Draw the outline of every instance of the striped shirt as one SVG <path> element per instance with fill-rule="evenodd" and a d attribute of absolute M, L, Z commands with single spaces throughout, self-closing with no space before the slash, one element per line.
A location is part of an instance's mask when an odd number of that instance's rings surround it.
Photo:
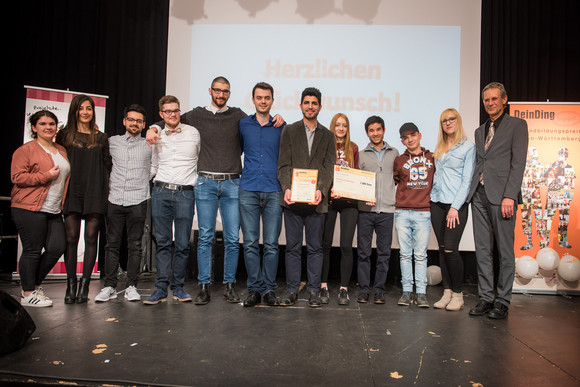
<path fill-rule="evenodd" d="M 145 139 L 141 136 L 133 137 L 126 133 L 122 135 L 113 136 L 109 138 L 109 149 L 113 164 L 110 176 L 109 189 L 109 195 L 108 199 L 110 203 L 123 206 L 129 206 L 136 205 L 150 198 L 150 189 L 149 185 L 151 158 L 152 152 Z"/>

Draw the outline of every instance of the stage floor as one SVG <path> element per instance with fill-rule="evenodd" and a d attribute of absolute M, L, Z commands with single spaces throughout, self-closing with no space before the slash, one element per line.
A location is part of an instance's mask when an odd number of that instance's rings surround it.
<path fill-rule="evenodd" d="M 52 308 L 26 308 L 37 327 L 26 346 L 0 358 L 0 384 L 146 385 L 221 386 L 503 386 L 580 386 L 580 298 L 551 295 L 532 295 L 514 294 L 508 319 L 502 321 L 470 317 L 467 312 L 477 302 L 476 287 L 466 287 L 465 310 L 458 312 L 397 306 L 400 286 L 389 284 L 386 305 L 357 304 L 358 289 L 352 288 L 350 305 L 343 307 L 336 304 L 337 284 L 331 284 L 331 302 L 315 310 L 307 306 L 305 290 L 300 295 L 300 301 L 293 307 L 265 307 L 244 308 L 241 304 L 227 304 L 222 297 L 222 285 L 213 286 L 211 303 L 204 306 L 171 301 L 152 306 L 127 302 L 120 293 L 117 300 L 95 304 L 94 298 L 102 286 L 102 280 L 91 283 L 90 301 L 86 304 L 64 305 L 65 281 L 47 283 L 42 287 L 55 304 Z M 148 275 L 137 286 L 142 295 L 149 295 L 153 288 L 153 277 Z M 0 289 L 16 297 L 20 292 L 18 284 L 1 281 Z M 431 304 L 440 298 L 442 286 L 429 286 L 428 297 Z M 194 281 L 188 281 L 185 288 L 195 297 L 197 290 Z M 244 280 L 236 286 L 243 300 L 247 293 Z"/>

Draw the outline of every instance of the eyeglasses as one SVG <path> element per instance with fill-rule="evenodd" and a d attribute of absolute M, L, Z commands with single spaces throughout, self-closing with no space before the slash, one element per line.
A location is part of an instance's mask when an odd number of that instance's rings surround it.
<path fill-rule="evenodd" d="M 458 117 L 450 117 L 450 118 L 442 120 L 442 124 L 446 124 L 449 123 L 451 124 L 455 122 L 457 118 Z"/>
<path fill-rule="evenodd" d="M 136 123 L 140 125 L 141 125 L 145 122 L 144 121 L 140 119 L 136 119 L 128 117 L 125 119 L 127 123 L 133 124 L 131 123 Z"/>
<path fill-rule="evenodd" d="M 174 115 L 178 115 L 180 112 L 179 108 L 178 110 L 166 110 L 162 111 L 162 113 L 168 116 Z"/>
<path fill-rule="evenodd" d="M 230 94 L 230 90 L 225 90 L 211 87 L 212 91 L 216 93 L 217 94 L 221 94 L 228 95 Z"/>

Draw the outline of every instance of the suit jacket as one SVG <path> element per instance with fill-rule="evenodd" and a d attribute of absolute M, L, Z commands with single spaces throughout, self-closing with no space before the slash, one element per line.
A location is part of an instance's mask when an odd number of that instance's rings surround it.
<path fill-rule="evenodd" d="M 336 159 L 336 147 L 333 133 L 319 123 L 315 132 L 310 154 L 309 154 L 304 122 L 301 120 L 285 127 L 281 134 L 280 143 L 278 165 L 278 179 L 281 185 L 283 196 L 286 189 L 291 189 L 292 179 L 292 172 L 294 168 L 303 169 L 314 169 L 318 170 L 318 174 L 317 189 L 321 191 L 322 195 L 322 200 L 316 207 L 315 211 L 319 213 L 326 213 L 328 210 L 328 197 L 333 180 L 334 166 Z M 286 203 L 282 199 L 282 206 L 289 207 Z M 292 206 L 299 206 L 299 204 L 295 204 Z"/>
<path fill-rule="evenodd" d="M 487 150 L 484 149 L 485 141 L 485 123 L 475 130 L 476 164 L 467 201 L 470 201 L 480 181 L 480 176 L 483 171 L 485 193 L 490 203 L 494 205 L 500 205 L 503 198 L 511 198 L 521 204 L 521 185 L 526 164 L 528 141 L 528 129 L 526 121 L 505 114 L 501 121 Z"/>

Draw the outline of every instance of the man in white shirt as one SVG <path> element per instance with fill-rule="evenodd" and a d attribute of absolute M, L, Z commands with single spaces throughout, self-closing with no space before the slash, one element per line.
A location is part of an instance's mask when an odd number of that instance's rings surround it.
<path fill-rule="evenodd" d="M 104 302 L 117 298 L 116 286 L 119 261 L 119 256 L 124 229 L 126 228 L 128 254 L 126 287 L 124 297 L 130 301 L 137 301 L 141 298 L 136 288 L 142 256 L 142 238 L 147 212 L 147 202 L 150 197 L 149 180 L 150 180 L 151 150 L 141 132 L 145 126 L 146 111 L 142 106 L 135 104 L 125 109 L 123 123 L 127 132 L 122 135 L 109 137 L 109 150 L 113 164 L 110 176 L 107 212 L 107 239 L 105 263 L 105 286 L 95 298 L 96 302 Z"/>
<path fill-rule="evenodd" d="M 160 136 L 153 148 L 151 168 L 151 176 L 155 176 L 151 198 L 153 229 L 157 244 L 156 259 L 157 275 L 155 281 L 155 291 L 144 300 L 144 304 L 155 304 L 165 301 L 170 286 L 174 299 L 181 301 L 192 301 L 191 297 L 183 288 L 189 255 L 189 243 L 192 227 L 195 201 L 194 188 L 197 178 L 197 164 L 200 147 L 200 135 L 196 128 L 180 123 L 180 102 L 175 96 L 163 96 L 159 102 L 160 115 L 166 125 L 161 131 Z M 174 238 L 173 253 L 172 258 L 172 242 Z"/>

